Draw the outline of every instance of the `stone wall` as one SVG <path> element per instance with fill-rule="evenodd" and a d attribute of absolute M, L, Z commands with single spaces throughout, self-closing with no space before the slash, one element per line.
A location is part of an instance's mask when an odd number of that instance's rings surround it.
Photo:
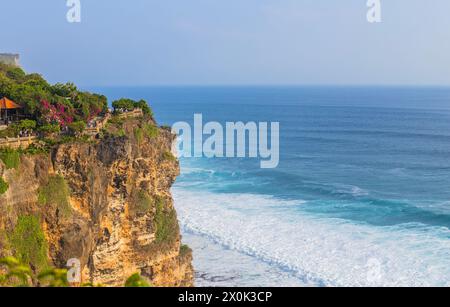
<path fill-rule="evenodd" d="M 0 63 L 1 63 L 9 65 L 19 66 L 19 56 L 18 54 L 0 53 Z"/>

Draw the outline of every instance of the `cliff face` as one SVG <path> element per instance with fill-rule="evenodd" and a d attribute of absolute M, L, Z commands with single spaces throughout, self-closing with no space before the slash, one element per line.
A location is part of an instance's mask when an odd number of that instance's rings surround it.
<path fill-rule="evenodd" d="M 130 275 L 139 272 L 155 286 L 191 286 L 193 282 L 192 255 L 190 249 L 181 245 L 179 228 L 170 192 L 170 188 L 179 172 L 178 163 L 170 153 L 173 136 L 167 129 L 159 129 L 148 134 L 142 120 L 130 119 L 123 123 L 122 136 L 110 136 L 94 142 L 76 142 L 55 146 L 48 155 L 22 155 L 18 169 L 7 169 L 0 160 L 0 174 L 9 185 L 7 192 L 0 196 L 0 256 L 15 255 L 27 260 L 36 271 L 42 266 L 48 265 L 63 268 L 69 259 L 75 258 L 81 261 L 82 282 L 115 286 L 121 286 Z M 16 242 L 15 238 L 36 240 L 26 234 L 28 217 L 36 218 L 45 237 L 45 244 L 37 245 L 33 242 L 24 246 Z M 43 264 L 39 257 L 39 252 L 42 248 L 46 251 L 47 263 Z"/>

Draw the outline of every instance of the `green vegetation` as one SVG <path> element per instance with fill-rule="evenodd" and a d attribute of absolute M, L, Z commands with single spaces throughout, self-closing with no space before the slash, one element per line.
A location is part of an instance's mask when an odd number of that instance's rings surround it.
<path fill-rule="evenodd" d="M 151 138 L 155 138 L 159 135 L 159 131 L 157 126 L 151 124 L 147 124 L 147 123 L 143 125 L 144 132 L 147 137 Z"/>
<path fill-rule="evenodd" d="M 9 237 L 9 242 L 16 258 L 22 263 L 30 265 L 35 271 L 39 270 L 46 269 L 48 265 L 47 260 L 47 252 L 48 248 L 46 240 L 38 218 L 34 216 L 27 216 L 23 215 L 18 217 L 18 221 Z"/>
<path fill-rule="evenodd" d="M 0 160 L 2 160 L 5 165 L 7 169 L 16 169 L 19 167 L 20 163 L 20 152 L 21 151 L 10 148 L 4 148 L 0 149 Z"/>
<path fill-rule="evenodd" d="M 122 99 L 117 100 L 112 102 L 112 105 L 115 113 L 120 113 L 123 111 L 131 111 L 135 109 L 135 108 L 139 108 L 143 110 L 144 115 L 153 116 L 153 113 L 148 104 L 145 100 L 135 101 L 131 99 L 122 98 Z"/>
<path fill-rule="evenodd" d="M 177 161 L 177 158 L 172 154 L 173 153 L 169 151 L 165 151 L 163 154 L 163 158 L 164 160 L 173 161 Z"/>
<path fill-rule="evenodd" d="M 177 232 L 177 226 L 178 226 L 177 222 L 176 213 L 173 208 L 165 209 L 165 202 L 163 198 L 159 197 L 156 200 L 156 213 L 155 217 L 156 229 L 156 243 L 170 243 L 175 236 Z"/>
<path fill-rule="evenodd" d="M 86 127 L 86 123 L 83 121 L 77 121 L 68 125 L 69 129 L 73 135 L 78 136 L 79 136 L 82 134 Z"/>
<path fill-rule="evenodd" d="M 125 287 L 151 287 L 151 285 L 142 277 L 141 277 L 139 273 L 135 273 L 130 277 L 126 280 Z"/>
<path fill-rule="evenodd" d="M 1 177 L 0 178 L 0 196 L 7 192 L 8 188 L 9 188 L 9 184 Z"/>
<path fill-rule="evenodd" d="M 144 137 L 144 134 L 143 129 L 139 128 L 136 128 L 134 131 L 134 135 L 139 146 L 142 142 Z"/>
<path fill-rule="evenodd" d="M 131 210 L 136 213 L 141 214 L 147 213 L 152 207 L 154 202 L 150 195 L 145 191 L 141 190 L 135 194 L 132 204 Z"/>
<path fill-rule="evenodd" d="M 57 269 L 53 268 L 45 270 L 37 276 L 42 285 L 45 285 L 49 287 L 68 287 L 69 283 L 67 277 L 67 270 L 65 269 Z"/>
<path fill-rule="evenodd" d="M 106 112 L 108 107 L 106 97 L 102 95 L 94 94 L 87 92 L 79 91 L 75 85 L 71 83 L 50 85 L 43 77 L 38 74 L 26 74 L 22 69 L 4 64 L 0 64 L 0 97 L 7 97 L 24 106 L 25 113 L 35 120 L 36 124 L 33 128 L 45 126 L 49 124 L 64 127 L 73 122 L 80 121 L 86 122 L 102 112 Z"/>
<path fill-rule="evenodd" d="M 49 177 L 48 183 L 44 186 L 39 189 L 38 194 L 38 202 L 42 205 L 56 205 L 65 218 L 71 215 L 71 209 L 69 201 L 70 191 L 68 186 L 64 178 L 59 175 Z"/>
<path fill-rule="evenodd" d="M 192 251 L 190 247 L 188 245 L 184 244 L 183 243 L 180 247 L 180 255 L 181 257 L 185 256 L 191 252 Z"/>
<path fill-rule="evenodd" d="M 20 131 L 26 130 L 30 133 L 31 133 L 36 130 L 37 123 L 33 120 L 26 119 L 17 123 L 13 123 L 8 126 L 7 129 L 0 131 L 0 138 L 4 138 L 6 137 L 11 138 L 15 138 L 19 135 Z"/>
<path fill-rule="evenodd" d="M 31 277 L 32 273 L 29 267 L 20 263 L 20 261 L 13 257 L 7 257 L 0 260 L 0 265 L 7 267 L 7 273 L 3 275 L 0 275 L 0 286 L 11 284 L 15 285 L 19 287 L 23 287 L 28 286 L 28 282 Z"/>
<path fill-rule="evenodd" d="M 24 264 L 19 260 L 13 257 L 7 257 L 0 260 L 0 265 L 6 268 L 6 274 L 0 274 L 0 286 L 7 286 L 26 287 L 30 286 L 30 282 L 33 278 L 33 273 L 29 266 Z M 63 269 L 49 268 L 36 275 L 41 287 L 69 287 L 70 285 L 67 279 L 67 270 Z M 151 284 L 138 273 L 135 273 L 126 280 L 125 287 L 151 287 Z M 85 283 L 80 286 L 83 287 L 100 287 L 103 285 L 94 285 L 91 283 Z"/>

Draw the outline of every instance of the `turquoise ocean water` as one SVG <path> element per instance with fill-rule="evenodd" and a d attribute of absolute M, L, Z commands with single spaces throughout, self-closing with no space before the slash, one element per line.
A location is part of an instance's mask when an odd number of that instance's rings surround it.
<path fill-rule="evenodd" d="M 124 97 L 148 99 L 160 124 L 171 124 L 177 121 L 192 122 L 194 113 L 203 113 L 203 121 L 275 121 L 280 122 L 280 163 L 277 169 L 259 169 L 259 159 L 229 159 L 185 158 L 181 160 L 182 172 L 173 189 L 174 198 L 185 239 L 194 249 L 197 285 L 254 286 L 276 285 L 335 286 L 379 285 L 384 286 L 450 286 L 450 88 L 305 87 L 151 87 L 147 88 L 95 88 L 112 99 Z"/>

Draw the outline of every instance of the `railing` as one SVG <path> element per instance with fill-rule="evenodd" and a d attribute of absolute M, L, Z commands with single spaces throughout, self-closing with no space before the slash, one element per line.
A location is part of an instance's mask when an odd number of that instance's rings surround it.
<path fill-rule="evenodd" d="M 96 135 L 100 132 L 102 128 L 104 128 L 106 124 L 111 117 L 111 115 L 112 114 L 108 113 L 106 115 L 94 121 L 95 123 L 95 127 L 89 127 L 85 129 L 84 134 L 91 136 L 95 136 Z"/>
<path fill-rule="evenodd" d="M 26 148 L 37 141 L 37 136 L 27 136 L 27 137 L 7 138 L 0 139 L 0 148 L 5 147 L 9 147 L 15 149 L 22 148 Z"/>
<path fill-rule="evenodd" d="M 132 111 L 125 112 L 118 114 L 119 118 L 127 118 L 138 117 L 142 117 L 144 115 L 142 109 L 138 108 L 139 109 L 135 109 Z"/>

